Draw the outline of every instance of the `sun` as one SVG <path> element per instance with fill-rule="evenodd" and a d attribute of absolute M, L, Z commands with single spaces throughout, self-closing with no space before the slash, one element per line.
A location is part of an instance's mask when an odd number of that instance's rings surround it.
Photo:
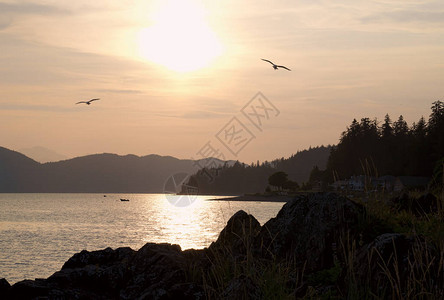
<path fill-rule="evenodd" d="M 216 35 L 209 26 L 205 19 L 205 10 L 199 3 L 189 0 L 170 0 L 168 1 L 163 1 L 161 5 L 153 15 L 154 24 L 150 27 L 144 28 L 139 32 L 138 37 L 139 53 L 142 58 L 159 64 L 178 72 L 187 72 L 196 70 L 208 66 L 214 59 L 222 54 L 222 47 Z"/>

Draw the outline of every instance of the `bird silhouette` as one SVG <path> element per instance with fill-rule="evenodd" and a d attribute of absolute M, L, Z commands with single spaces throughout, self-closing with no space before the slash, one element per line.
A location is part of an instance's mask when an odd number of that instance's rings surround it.
<path fill-rule="evenodd" d="M 271 65 L 272 63 L 272 67 L 276 70 L 279 68 L 281 68 L 285 69 L 289 71 L 291 71 L 290 69 L 286 67 L 281 65 L 277 65 L 270 61 L 271 60 L 262 59 L 262 60 L 270 63 Z"/>
<path fill-rule="evenodd" d="M 92 104 L 91 103 L 91 102 L 99 100 L 101 98 L 93 98 L 95 99 L 91 99 L 87 101 L 80 101 L 75 104 L 77 104 L 84 103 L 88 105 Z"/>

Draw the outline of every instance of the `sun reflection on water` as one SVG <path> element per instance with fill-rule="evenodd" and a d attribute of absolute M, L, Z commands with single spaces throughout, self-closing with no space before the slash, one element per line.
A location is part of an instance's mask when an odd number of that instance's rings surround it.
<path fill-rule="evenodd" d="M 166 200 L 164 195 L 161 195 L 158 200 L 159 206 L 159 211 L 164 212 L 157 216 L 156 221 L 160 239 L 164 239 L 164 242 L 180 245 L 182 249 L 199 248 L 206 246 L 206 243 L 200 239 L 196 239 L 196 237 L 201 235 L 206 229 L 205 224 L 202 219 L 202 214 L 204 210 L 204 199 L 197 199 L 187 207 L 178 207 L 173 205 L 168 201 Z M 152 236 L 148 236 L 144 238 L 144 242 L 152 242 Z"/>
<path fill-rule="evenodd" d="M 191 205 L 184 207 L 177 207 L 171 204 L 163 194 L 108 194 L 106 198 L 101 194 L 0 194 L 0 274 L 12 283 L 25 279 L 46 278 L 60 269 L 64 262 L 74 254 L 84 250 L 92 251 L 107 248 L 130 247 L 136 251 L 147 243 L 170 243 L 180 245 L 182 249 L 200 249 L 208 246 L 216 239 L 230 217 L 236 212 L 241 209 L 255 216 L 262 225 L 277 213 L 284 203 L 220 201 L 206 201 L 219 197 L 211 196 L 198 196 Z M 121 198 L 130 199 L 126 202 L 119 201 Z"/>
<path fill-rule="evenodd" d="M 165 195 L 156 195 L 156 201 L 151 198 L 155 195 L 149 195 L 149 205 L 144 206 L 144 213 L 148 216 L 145 220 L 146 224 L 144 225 L 146 234 L 143 238 L 143 242 L 170 243 L 180 245 L 182 249 L 199 249 L 210 246 L 211 242 L 216 240 L 220 232 L 224 227 L 231 216 L 237 211 L 242 209 L 249 213 L 253 214 L 258 220 L 262 224 L 275 215 L 282 206 L 282 203 L 243 202 L 221 201 L 207 201 L 210 199 L 216 199 L 222 197 L 212 196 L 198 196 L 191 205 L 184 207 L 177 207 L 171 204 L 165 197 Z"/>

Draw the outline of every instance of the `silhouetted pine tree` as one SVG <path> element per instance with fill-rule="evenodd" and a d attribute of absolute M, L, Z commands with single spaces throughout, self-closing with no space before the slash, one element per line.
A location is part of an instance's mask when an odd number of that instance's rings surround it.
<path fill-rule="evenodd" d="M 428 140 L 430 147 L 431 156 L 430 157 L 432 162 L 435 162 L 440 159 L 444 157 L 444 102 L 438 100 L 432 103 L 432 107 L 431 108 L 432 112 L 429 118 L 427 129 L 427 134 Z"/>

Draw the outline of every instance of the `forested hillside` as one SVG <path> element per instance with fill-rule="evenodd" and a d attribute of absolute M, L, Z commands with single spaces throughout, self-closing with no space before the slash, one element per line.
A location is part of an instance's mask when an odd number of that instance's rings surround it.
<path fill-rule="evenodd" d="M 444 102 L 438 101 L 432 103 L 431 113 L 427 121 L 423 116 L 409 127 L 402 115 L 393 123 L 388 113 L 381 125 L 376 119 L 362 118 L 359 123 L 355 118 L 349 127 L 341 135 L 339 144 L 332 149 L 325 173 L 323 178 L 330 182 L 336 179 L 348 178 L 353 175 L 366 174 L 374 176 L 383 175 L 400 175 L 423 176 L 431 177 L 436 173 L 442 172 L 442 167 L 444 155 Z"/>
<path fill-rule="evenodd" d="M 331 146 L 320 146 L 301 151 L 287 158 L 276 159 L 270 162 L 266 161 L 261 163 L 259 162 L 248 165 L 237 162 L 231 167 L 226 166 L 216 169 L 208 170 L 204 168 L 191 177 L 190 181 L 190 185 L 198 185 L 199 193 L 208 194 L 238 194 L 263 192 L 268 185 L 268 179 L 270 175 L 278 171 L 282 171 L 288 174 L 288 179 L 301 184 L 308 181 L 310 173 L 314 166 L 321 168 L 325 168 L 330 152 Z"/>

